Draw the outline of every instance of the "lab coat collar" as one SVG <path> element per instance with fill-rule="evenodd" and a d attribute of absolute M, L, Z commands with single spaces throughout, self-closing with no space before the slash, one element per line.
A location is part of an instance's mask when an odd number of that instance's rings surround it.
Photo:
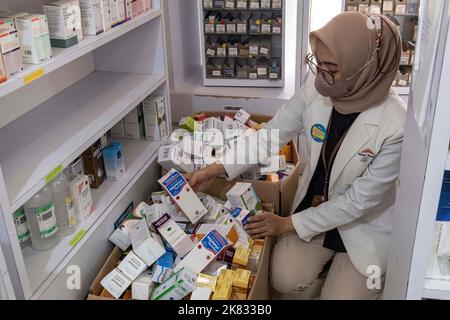
<path fill-rule="evenodd" d="M 338 153 L 331 173 L 330 182 L 330 189 L 334 187 L 334 185 L 344 169 L 348 164 L 362 149 L 370 140 L 375 130 L 372 130 L 374 126 L 378 127 L 381 121 L 384 110 L 385 110 L 386 102 L 385 102 L 360 114 L 358 118 L 355 121 L 341 147 Z"/>

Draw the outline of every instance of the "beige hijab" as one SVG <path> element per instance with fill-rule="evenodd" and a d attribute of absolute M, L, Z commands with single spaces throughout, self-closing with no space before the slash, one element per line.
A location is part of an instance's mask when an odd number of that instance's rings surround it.
<path fill-rule="evenodd" d="M 345 96 L 338 98 L 331 98 L 337 111 L 344 114 L 359 113 L 371 108 L 385 100 L 388 95 L 393 82 L 398 72 L 401 55 L 401 38 L 398 28 L 387 17 L 382 16 L 383 30 L 382 34 L 383 40 L 378 60 L 377 53 L 377 31 L 371 19 L 365 14 L 354 12 L 347 12 L 337 16 L 324 27 L 310 34 L 311 47 L 314 53 L 318 41 L 322 42 L 334 56 L 343 79 L 349 79 L 373 58 L 373 62 L 368 65 L 365 69 L 349 81 L 349 91 Z M 381 70 L 378 68 L 381 63 Z"/>

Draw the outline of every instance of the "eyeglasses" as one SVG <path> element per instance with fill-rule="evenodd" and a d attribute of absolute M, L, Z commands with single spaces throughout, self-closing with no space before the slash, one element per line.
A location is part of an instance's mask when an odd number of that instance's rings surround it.
<path fill-rule="evenodd" d="M 318 66 L 320 65 L 318 64 L 323 65 L 319 60 L 315 54 L 310 53 L 305 57 L 305 62 L 309 67 L 313 74 L 317 76 L 318 73 L 320 72 L 323 77 L 328 84 L 330 85 L 334 85 L 335 79 L 335 72 L 330 72 L 326 66 Z M 317 61 L 318 63 L 315 62 Z"/>
<path fill-rule="evenodd" d="M 335 76 L 336 72 L 331 71 L 322 63 L 320 61 L 315 54 L 310 53 L 305 57 L 305 62 L 316 77 L 319 72 L 320 72 L 326 82 L 330 85 L 334 85 L 335 81 Z M 377 48 L 371 59 L 354 74 L 350 77 L 344 80 L 350 81 L 366 69 L 370 64 L 374 62 L 376 57 L 377 59 L 380 48 Z"/>

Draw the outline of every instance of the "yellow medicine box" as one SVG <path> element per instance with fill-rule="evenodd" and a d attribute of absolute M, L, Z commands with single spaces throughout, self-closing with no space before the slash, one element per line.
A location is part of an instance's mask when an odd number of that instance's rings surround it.
<path fill-rule="evenodd" d="M 241 246 L 239 246 L 236 250 L 233 260 L 233 266 L 239 268 L 245 268 L 247 267 L 251 249 Z"/>
<path fill-rule="evenodd" d="M 219 284 L 230 284 L 230 286 L 232 285 L 235 274 L 235 271 L 227 269 L 220 271 L 220 273 L 217 282 L 217 284 L 216 289 Z"/>
<path fill-rule="evenodd" d="M 232 291 L 232 286 L 231 284 L 223 283 L 219 283 L 218 285 L 217 283 L 216 289 L 212 298 L 212 300 L 229 300 L 231 299 Z"/>
<path fill-rule="evenodd" d="M 239 301 L 243 301 L 247 300 L 248 296 L 246 293 L 244 293 L 233 291 L 232 296 L 232 300 Z"/>
<path fill-rule="evenodd" d="M 214 293 L 217 283 L 218 279 L 217 277 L 204 274 L 199 274 L 197 280 L 197 287 L 208 288 L 212 290 Z"/>
<path fill-rule="evenodd" d="M 235 292 L 246 293 L 248 293 L 250 288 L 251 272 L 247 270 L 242 269 L 238 269 L 235 273 L 235 275 L 233 279 L 232 285 Z"/>

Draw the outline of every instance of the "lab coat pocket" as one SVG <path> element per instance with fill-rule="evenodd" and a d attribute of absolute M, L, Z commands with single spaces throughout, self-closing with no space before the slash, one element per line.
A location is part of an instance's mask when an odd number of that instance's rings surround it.
<path fill-rule="evenodd" d="M 362 176 L 369 166 L 373 159 L 372 157 L 365 155 L 358 154 L 354 156 L 354 157 L 350 162 L 347 168 L 348 172 L 352 179 Z"/>

